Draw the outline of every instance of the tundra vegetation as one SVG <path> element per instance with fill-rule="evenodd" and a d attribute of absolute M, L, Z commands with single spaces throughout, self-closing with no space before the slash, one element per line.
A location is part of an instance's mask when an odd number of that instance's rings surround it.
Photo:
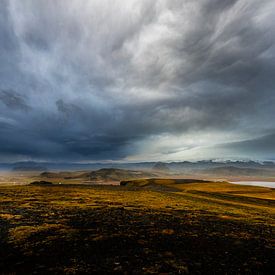
<path fill-rule="evenodd" d="M 120 186 L 102 185 L 59 184 L 0 186 L 0 269 L 3 274 L 79 274 L 92 273 L 157 274 L 161 273 L 176 274 L 271 274 L 274 269 L 274 222 L 275 190 L 271 188 L 235 185 L 225 182 L 219 182 L 172 179 L 139 179 L 135 180 L 122 181 Z"/>

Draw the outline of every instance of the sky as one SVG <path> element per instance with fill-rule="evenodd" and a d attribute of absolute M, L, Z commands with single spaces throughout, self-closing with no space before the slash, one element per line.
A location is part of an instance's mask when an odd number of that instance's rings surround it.
<path fill-rule="evenodd" d="M 269 0 L 72 0 L 40 0 L 0 0 L 0 161 L 5 162 L 22 160 L 91 162 L 96 161 L 118 161 L 127 162 L 150 161 L 171 161 L 213 159 L 244 159 L 275 160 L 275 0 Z"/>

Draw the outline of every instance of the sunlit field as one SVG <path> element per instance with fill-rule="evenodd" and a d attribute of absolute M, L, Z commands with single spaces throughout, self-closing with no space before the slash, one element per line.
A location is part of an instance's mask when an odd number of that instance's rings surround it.
<path fill-rule="evenodd" d="M 0 186 L 0 234 L 1 238 L 0 249 L 0 269 L 3 274 L 50 274 L 58 273 L 71 274 L 92 273 L 157 274 L 161 273 L 176 274 L 194 274 L 198 273 L 209 274 L 217 273 L 230 274 L 270 274 L 274 268 L 274 222 L 275 190 L 270 188 L 234 185 L 224 182 L 193 182 L 181 180 L 153 179 L 122 182 L 123 186 L 86 186 L 80 185 L 26 186 Z"/>

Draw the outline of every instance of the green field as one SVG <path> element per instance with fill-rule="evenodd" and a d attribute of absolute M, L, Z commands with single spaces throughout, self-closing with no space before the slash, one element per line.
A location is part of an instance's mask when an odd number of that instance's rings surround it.
<path fill-rule="evenodd" d="M 93 273 L 104 274 L 112 273 L 125 274 L 215 274 L 272 274 L 274 270 L 274 222 L 275 190 L 270 188 L 243 186 L 230 184 L 225 182 L 198 182 L 188 183 L 183 180 L 152 179 L 127 182 L 124 186 L 93 186 L 71 185 L 36 186 L 0 186 L 0 269 L 3 274 L 87 274 Z"/>

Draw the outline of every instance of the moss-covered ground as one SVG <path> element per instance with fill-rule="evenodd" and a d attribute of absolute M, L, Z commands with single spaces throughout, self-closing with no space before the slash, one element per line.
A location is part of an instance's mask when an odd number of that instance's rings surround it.
<path fill-rule="evenodd" d="M 0 186 L 0 270 L 2 274 L 106 274 L 110 273 L 129 274 L 274 274 L 274 219 L 275 189 L 234 185 L 225 182 L 215 183 L 188 183 L 157 179 L 157 181 L 134 181 L 124 186 L 83 186 L 79 185 L 39 186 Z"/>

